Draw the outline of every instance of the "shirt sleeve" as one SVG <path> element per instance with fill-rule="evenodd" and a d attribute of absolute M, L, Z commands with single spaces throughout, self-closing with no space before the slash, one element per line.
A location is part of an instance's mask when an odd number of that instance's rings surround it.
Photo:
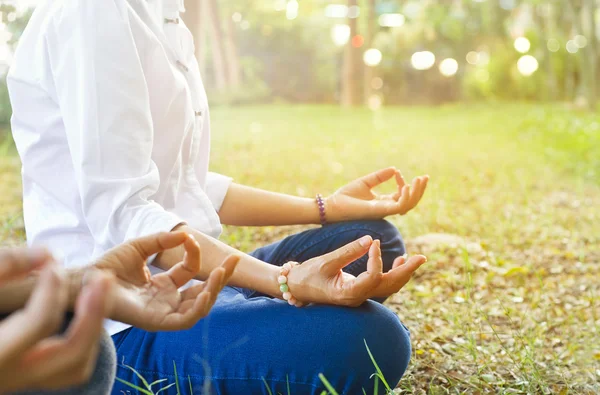
<path fill-rule="evenodd" d="M 183 220 L 168 211 L 150 199 L 159 188 L 160 180 L 158 168 L 151 158 L 154 134 L 148 90 L 139 54 L 142 49 L 136 46 L 129 15 L 131 11 L 124 0 L 97 1 L 93 0 L 75 0 L 64 3 L 62 14 L 49 29 L 47 36 L 47 50 L 54 78 L 56 97 L 61 111 L 72 158 L 84 216 L 92 234 L 98 244 L 108 248 L 130 239 L 162 231 L 169 231 Z"/>
<path fill-rule="evenodd" d="M 207 175 L 206 186 L 205 190 L 213 206 L 218 213 L 221 208 L 227 193 L 228 189 L 232 182 L 232 178 L 213 172 L 209 172 Z"/>

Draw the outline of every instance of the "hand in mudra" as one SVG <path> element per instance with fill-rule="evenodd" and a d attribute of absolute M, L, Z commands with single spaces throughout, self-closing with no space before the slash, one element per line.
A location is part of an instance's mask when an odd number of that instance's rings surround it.
<path fill-rule="evenodd" d="M 407 184 L 399 171 L 392 167 L 383 169 L 356 180 L 341 188 L 325 200 L 327 218 L 328 222 L 337 222 L 353 220 L 381 219 L 391 215 L 404 215 L 414 208 L 420 201 L 426 189 L 430 176 L 422 176 L 414 178 L 411 185 Z M 394 177 L 397 184 L 397 192 L 392 194 L 380 195 L 373 192 L 374 188 L 386 182 Z"/>
<path fill-rule="evenodd" d="M 392 270 L 383 274 L 383 265 L 379 240 L 373 241 L 369 235 L 358 240 L 328 254 L 308 260 L 300 265 L 293 267 L 288 276 L 288 284 L 290 291 L 300 304 L 313 303 L 322 303 L 347 306 L 359 306 L 368 299 L 375 298 L 385 298 L 399 291 L 409 281 L 416 270 L 428 260 L 425 256 L 417 255 L 407 259 L 403 256 L 399 257 L 394 261 Z M 345 267 L 366 254 L 369 254 L 367 270 L 356 277 L 341 270 Z"/>
<path fill-rule="evenodd" d="M 208 279 L 180 292 L 180 288 L 197 275 L 200 269 L 200 248 L 194 237 L 182 232 L 173 232 L 150 236 L 128 242 L 109 251 L 94 264 L 98 268 L 113 273 L 117 279 L 117 284 L 114 288 L 113 295 L 115 301 L 111 318 L 148 331 L 188 329 L 207 315 L 214 304 L 219 293 L 229 280 L 239 260 L 239 256 L 229 256 L 220 267 L 212 271 Z M 185 249 L 184 260 L 166 272 L 151 276 L 147 264 L 147 259 L 157 253 L 183 245 Z"/>

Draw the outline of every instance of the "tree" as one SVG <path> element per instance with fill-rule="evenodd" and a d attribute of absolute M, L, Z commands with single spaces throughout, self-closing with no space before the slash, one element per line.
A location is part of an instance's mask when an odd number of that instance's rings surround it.
<path fill-rule="evenodd" d="M 350 39 L 345 48 L 342 76 L 342 85 L 341 104 L 344 106 L 355 106 L 361 103 L 361 85 L 362 78 L 361 74 L 360 51 L 356 38 L 358 34 L 357 18 L 352 18 L 350 14 L 347 21 L 350 28 Z M 348 0 L 348 8 L 357 7 L 357 0 Z"/>

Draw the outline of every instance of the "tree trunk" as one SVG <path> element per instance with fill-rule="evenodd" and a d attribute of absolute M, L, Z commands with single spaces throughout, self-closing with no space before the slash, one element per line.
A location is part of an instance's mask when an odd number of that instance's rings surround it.
<path fill-rule="evenodd" d="M 228 86 L 228 74 L 227 57 L 225 47 L 224 37 L 221 22 L 219 6 L 217 0 L 206 0 L 207 2 L 208 14 L 210 25 L 212 57 L 216 88 L 219 90 L 225 90 Z"/>
<path fill-rule="evenodd" d="M 367 20 L 367 33 L 365 39 L 365 48 L 370 49 L 373 44 L 376 28 L 376 0 L 369 0 Z M 367 66 L 363 69 L 365 70 L 364 77 L 364 98 L 365 104 L 368 104 L 369 99 L 373 93 L 372 82 L 376 75 L 376 70 L 372 67 Z"/>
<path fill-rule="evenodd" d="M 343 106 L 355 106 L 360 104 L 360 90 L 361 86 L 360 82 L 363 78 L 360 72 L 360 57 L 361 51 L 353 45 L 353 38 L 357 35 L 358 29 L 357 22 L 357 18 L 348 18 L 348 22 L 350 29 L 350 39 L 345 49 L 344 58 L 341 102 Z M 357 6 L 357 0 L 348 0 L 348 7 Z"/>
<path fill-rule="evenodd" d="M 545 89 L 545 99 L 552 101 L 556 100 L 558 95 L 558 83 L 554 66 L 552 53 L 550 51 L 546 51 L 544 62 L 545 62 L 547 78 L 547 83 Z M 556 30 L 556 9 L 552 3 L 549 3 L 544 6 L 547 7 L 542 23 L 544 27 L 545 34 L 547 39 L 555 37 Z"/>
<path fill-rule="evenodd" d="M 185 22 L 192 34 L 195 46 L 195 53 L 201 74 L 204 75 L 206 71 L 206 62 L 207 58 L 206 54 L 207 48 L 207 14 L 206 0 L 186 0 L 185 4 L 186 8 L 186 11 L 183 16 Z"/>
<path fill-rule="evenodd" d="M 584 85 L 586 99 L 589 109 L 595 111 L 597 107 L 597 72 L 596 68 L 597 62 L 597 46 L 595 17 L 596 7 L 595 0 L 583 0 L 581 11 L 581 32 L 587 39 L 587 46 L 583 49 L 582 66 L 582 72 L 584 76 L 585 86 Z"/>
<path fill-rule="evenodd" d="M 227 61 L 229 81 L 229 87 L 240 87 L 242 77 L 241 72 L 241 67 L 239 58 L 239 54 L 235 37 L 235 27 L 231 18 L 227 18 L 224 22 L 224 26 L 225 48 L 227 57 Z"/>

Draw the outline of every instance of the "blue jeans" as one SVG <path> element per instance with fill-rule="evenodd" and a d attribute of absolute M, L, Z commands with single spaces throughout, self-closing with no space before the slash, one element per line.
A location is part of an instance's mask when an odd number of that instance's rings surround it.
<path fill-rule="evenodd" d="M 325 388 L 318 376 L 321 372 L 340 394 L 362 394 L 363 387 L 368 395 L 374 394 L 374 382 L 370 377 L 375 370 L 364 345 L 366 341 L 386 379 L 392 386 L 399 382 L 407 367 L 411 351 L 409 332 L 393 312 L 375 301 L 368 301 L 358 308 L 351 308 L 323 305 L 312 305 L 302 308 L 291 307 L 284 302 L 249 290 L 226 287 L 221 293 L 210 314 L 191 329 L 185 331 L 152 333 L 132 328 L 113 336 L 119 361 L 117 377 L 140 386 L 140 381 L 135 374 L 120 364 L 130 365 L 150 383 L 160 379 L 168 379 L 168 384 L 175 381 L 173 366 L 175 362 L 182 394 L 189 394 L 189 378 L 195 394 L 267 394 L 266 381 L 273 394 L 287 394 L 288 384 L 292 395 L 309 394 L 320 394 Z M 303 232 L 254 251 L 251 255 L 275 265 L 281 265 L 289 260 L 302 262 L 332 251 L 367 234 L 381 240 L 384 268 L 390 270 L 395 258 L 405 253 L 405 248 L 397 229 L 387 221 L 360 221 L 335 224 Z M 366 269 L 366 258 L 360 258 L 344 270 L 357 275 Z M 114 395 L 137 393 L 117 381 L 113 390 Z"/>

